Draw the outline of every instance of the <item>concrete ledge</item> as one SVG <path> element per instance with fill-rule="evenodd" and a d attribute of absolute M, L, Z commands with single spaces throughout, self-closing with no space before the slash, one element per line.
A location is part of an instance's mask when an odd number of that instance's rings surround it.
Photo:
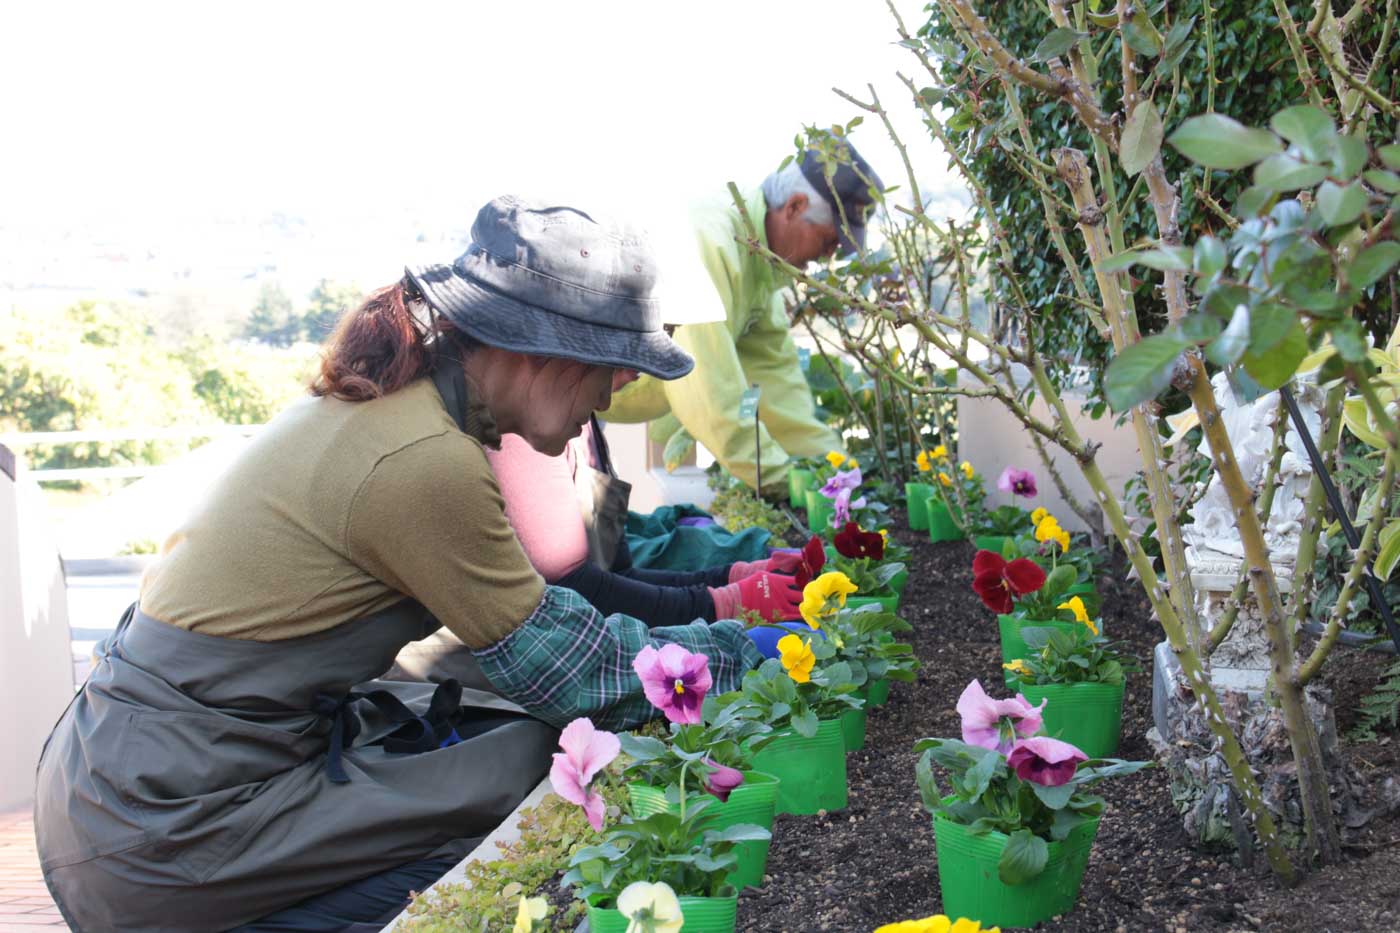
<path fill-rule="evenodd" d="M 63 559 L 63 568 L 66 576 L 104 576 L 142 574 L 154 559 L 154 555 L 132 555 L 100 558 Z"/>
<path fill-rule="evenodd" d="M 474 862 L 487 863 L 502 859 L 502 846 L 515 842 L 520 838 L 519 825 L 521 810 L 539 805 L 547 794 L 552 792 L 547 776 L 528 794 L 509 816 L 469 855 L 450 870 L 424 892 L 425 895 L 442 885 L 464 883 L 467 865 Z M 407 916 L 406 910 L 384 928 L 385 933 L 406 926 Z"/>

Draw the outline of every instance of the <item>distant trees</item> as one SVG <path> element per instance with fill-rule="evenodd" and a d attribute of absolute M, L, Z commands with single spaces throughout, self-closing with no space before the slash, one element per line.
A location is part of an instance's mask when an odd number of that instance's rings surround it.
<path fill-rule="evenodd" d="M 218 343 L 208 337 L 175 347 L 159 340 L 148 311 L 83 301 L 59 314 L 0 310 L 0 432 L 33 432 L 135 427 L 159 427 L 221 423 L 262 423 L 305 391 L 316 360 L 316 347 L 303 342 L 287 349 L 242 342 Z M 91 442 L 28 450 L 32 466 L 71 467 L 122 465 L 157 462 L 189 448 L 187 442 Z"/>
<path fill-rule="evenodd" d="M 270 281 L 264 283 L 243 332 L 246 338 L 276 347 L 289 347 L 301 341 L 320 343 L 333 329 L 342 313 L 358 305 L 364 294 L 355 286 L 322 279 L 310 293 L 305 308 L 299 313 L 278 282 Z"/>

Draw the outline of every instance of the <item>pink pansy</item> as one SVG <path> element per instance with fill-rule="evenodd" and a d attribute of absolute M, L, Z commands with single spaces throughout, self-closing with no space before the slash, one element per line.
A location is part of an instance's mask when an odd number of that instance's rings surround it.
<path fill-rule="evenodd" d="M 578 718 L 567 725 L 560 735 L 559 744 L 563 751 L 553 755 L 553 764 L 550 771 L 550 780 L 555 793 L 564 799 L 583 807 L 588 820 L 595 830 L 602 831 L 605 806 L 602 796 L 589 786 L 594 776 L 611 762 L 620 752 L 619 738 L 612 733 L 596 730 L 588 718 Z"/>
<path fill-rule="evenodd" d="M 1011 749 L 1017 736 L 1032 736 L 1042 728 L 1042 711 L 1047 701 L 1043 699 L 1039 707 L 1034 707 L 1021 695 L 1006 700 L 994 700 L 985 693 L 978 680 L 974 680 L 965 688 L 955 707 L 962 719 L 962 736 L 965 743 L 999 751 L 1004 755 Z"/>
<path fill-rule="evenodd" d="M 1073 779 L 1079 763 L 1088 760 L 1086 754 L 1074 745 L 1047 736 L 1039 736 L 1020 740 L 1008 755 L 1008 764 L 1016 773 L 1019 778 L 1045 786 L 1060 786 Z"/>
<path fill-rule="evenodd" d="M 743 783 L 744 779 L 743 773 L 735 769 L 720 764 L 710 759 L 705 759 L 704 764 L 711 769 L 703 782 L 705 790 L 715 796 L 722 802 L 727 801 L 731 792 Z"/>
<path fill-rule="evenodd" d="M 682 724 L 701 723 L 701 707 L 706 693 L 712 685 L 707 655 L 692 653 L 677 644 L 665 644 L 659 651 L 651 646 L 644 647 L 633 660 L 633 667 L 641 680 L 645 695 L 650 702 L 664 713 L 669 721 Z"/>
<path fill-rule="evenodd" d="M 1030 471 L 1007 466 L 1002 472 L 997 483 L 997 487 L 1000 491 L 1012 493 L 1017 496 L 1028 497 L 1033 497 L 1037 495 L 1037 488 L 1034 474 Z"/>

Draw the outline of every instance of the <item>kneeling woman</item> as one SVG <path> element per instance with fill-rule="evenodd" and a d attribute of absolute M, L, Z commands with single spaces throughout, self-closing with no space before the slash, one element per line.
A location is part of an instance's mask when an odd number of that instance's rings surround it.
<path fill-rule="evenodd" d="M 520 549 L 483 450 L 511 431 L 545 454 L 558 454 L 620 383 L 639 371 L 676 379 L 693 363 L 663 332 L 650 290 L 656 269 L 644 241 L 629 229 L 603 224 L 574 209 L 501 198 L 481 209 L 468 251 L 452 265 L 416 269 L 344 318 L 328 346 L 314 395 L 276 417 L 169 542 L 90 677 L 48 741 L 37 776 L 36 829 L 44 876 L 67 921 L 78 930 L 345 930 L 383 922 L 492 830 L 547 770 L 559 727 L 580 715 L 610 729 L 636 725 L 652 715 L 630 661 L 643 646 L 672 641 L 708 655 L 716 692 L 732 689 L 761 656 L 736 622 L 651 629 L 629 616 L 602 616 L 573 591 L 546 586 Z M 439 689 L 430 711 L 421 685 L 392 692 L 379 678 L 403 646 L 442 624 L 465 643 L 498 696 Z"/>

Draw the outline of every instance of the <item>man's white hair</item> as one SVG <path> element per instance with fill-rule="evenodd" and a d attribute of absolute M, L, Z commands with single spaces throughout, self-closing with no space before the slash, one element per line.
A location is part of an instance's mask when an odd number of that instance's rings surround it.
<path fill-rule="evenodd" d="M 804 194 L 808 200 L 808 206 L 801 219 L 813 224 L 836 226 L 836 220 L 832 207 L 805 176 L 795 160 L 768 176 L 762 184 L 762 191 L 769 211 L 779 209 L 795 194 Z"/>

